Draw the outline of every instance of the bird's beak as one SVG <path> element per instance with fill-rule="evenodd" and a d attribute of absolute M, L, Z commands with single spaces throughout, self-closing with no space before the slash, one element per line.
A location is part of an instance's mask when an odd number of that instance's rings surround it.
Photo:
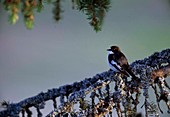
<path fill-rule="evenodd" d="M 107 51 L 111 51 L 111 49 L 107 49 Z"/>

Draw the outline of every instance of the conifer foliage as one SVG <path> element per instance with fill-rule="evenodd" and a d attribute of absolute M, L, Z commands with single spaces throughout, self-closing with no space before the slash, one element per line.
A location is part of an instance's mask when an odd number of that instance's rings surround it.
<path fill-rule="evenodd" d="M 66 2 L 63 0 L 2 0 L 2 2 L 0 1 L 3 5 L 5 10 L 9 13 L 9 22 L 12 24 L 16 24 L 19 19 L 20 15 L 19 16 L 20 12 L 22 16 L 23 16 L 25 25 L 27 29 L 32 29 L 34 25 L 35 17 L 35 12 L 36 12 L 40 13 L 44 8 L 46 6 L 53 4 L 53 6 L 54 6 L 52 11 L 54 15 L 54 18 L 57 22 L 61 20 L 62 16 L 60 14 L 64 12 L 64 8 L 62 8 L 62 3 Z M 86 15 L 87 15 L 87 19 L 89 20 L 89 24 L 93 27 L 95 31 L 100 31 L 102 26 L 105 15 L 108 10 L 110 6 L 110 0 L 71 0 L 72 4 L 72 8 L 82 12 Z M 49 5 L 45 5 L 46 4 L 47 4 Z"/>

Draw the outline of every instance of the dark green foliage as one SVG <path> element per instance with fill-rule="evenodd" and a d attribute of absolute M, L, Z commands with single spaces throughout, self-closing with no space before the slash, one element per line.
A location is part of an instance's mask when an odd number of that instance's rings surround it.
<path fill-rule="evenodd" d="M 61 5 L 61 0 L 5 0 L 1 1 L 3 2 L 4 9 L 9 12 L 9 22 L 12 24 L 16 24 L 19 19 L 19 17 L 18 13 L 21 11 L 22 15 L 23 14 L 25 25 L 27 28 L 28 29 L 32 29 L 34 25 L 35 14 L 34 16 L 35 11 L 40 13 L 43 10 L 44 6 L 45 3 L 54 5 L 53 14 L 54 14 L 54 18 L 57 22 L 61 20 L 61 14 L 63 11 Z M 71 0 L 72 4 L 72 8 L 75 9 L 75 8 L 80 11 L 82 11 L 86 16 L 87 14 L 87 19 L 88 19 L 90 24 L 94 29 L 97 32 L 101 30 L 103 22 L 105 15 L 108 10 L 110 6 L 110 0 Z"/>
<path fill-rule="evenodd" d="M 77 3 L 79 10 L 86 14 L 88 17 L 87 19 L 91 21 L 89 22 L 92 27 L 94 27 L 95 32 L 96 31 L 100 31 L 103 23 L 103 19 L 105 16 L 106 11 L 108 11 L 110 3 L 110 0 L 77 0 Z"/>

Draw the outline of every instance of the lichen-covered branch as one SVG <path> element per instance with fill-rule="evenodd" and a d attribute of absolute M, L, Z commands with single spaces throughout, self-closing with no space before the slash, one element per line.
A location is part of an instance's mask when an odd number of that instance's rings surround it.
<path fill-rule="evenodd" d="M 145 103 L 144 103 L 146 111 L 146 116 L 151 113 L 157 114 L 157 106 L 154 106 L 154 108 L 151 108 L 152 103 L 148 102 L 149 95 L 147 90 L 152 86 L 157 85 L 160 91 L 160 95 L 156 93 L 157 91 L 155 90 L 155 96 L 157 97 L 157 101 L 158 105 L 161 100 L 162 100 L 166 103 L 168 111 L 170 111 L 170 98 L 169 85 L 165 80 L 170 74 L 170 49 L 167 49 L 160 52 L 157 52 L 146 58 L 142 60 L 138 60 L 134 62 L 130 65 L 134 73 L 140 78 L 141 82 L 139 81 L 127 80 L 127 76 L 120 74 L 112 72 L 114 71 L 109 70 L 99 74 L 97 74 L 91 78 L 86 78 L 79 82 L 74 82 L 73 84 L 69 84 L 56 88 L 50 89 L 46 92 L 42 92 L 35 96 L 28 98 L 17 103 L 2 103 L 6 108 L 0 112 L 0 117 L 4 117 L 8 116 L 13 117 L 18 117 L 21 112 L 24 116 L 26 112 L 31 117 L 32 113 L 29 109 L 34 106 L 37 111 L 37 116 L 42 116 L 41 109 L 45 108 L 45 102 L 50 100 L 53 101 L 54 110 L 47 115 L 48 116 L 56 115 L 59 116 L 64 116 L 71 115 L 78 116 L 82 115 L 87 116 L 92 116 L 99 117 L 107 114 L 110 116 L 112 116 L 113 107 L 117 110 L 119 117 L 126 116 L 128 117 L 133 116 L 137 113 L 138 98 L 140 95 L 142 89 L 143 91 L 143 96 L 145 96 Z M 75 104 L 79 104 L 79 110 L 76 112 L 73 106 Z M 91 102 L 85 100 L 88 94 L 91 94 L 90 98 Z M 60 97 L 60 105 L 57 105 L 56 97 Z M 109 87 L 114 87 L 114 90 L 113 90 Z M 114 85 L 110 83 L 116 83 Z M 98 100 L 98 103 L 95 101 Z"/>

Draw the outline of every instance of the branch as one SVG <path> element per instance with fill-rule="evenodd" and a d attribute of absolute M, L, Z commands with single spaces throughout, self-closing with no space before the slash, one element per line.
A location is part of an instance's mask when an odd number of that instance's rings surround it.
<path fill-rule="evenodd" d="M 75 82 L 72 84 L 65 85 L 58 88 L 49 89 L 46 93 L 42 92 L 35 96 L 26 99 L 17 103 L 12 103 L 7 105 L 5 110 L 1 111 L 0 112 L 0 116 L 3 117 L 10 116 L 14 117 L 18 117 L 20 112 L 21 112 L 27 111 L 30 107 L 34 107 L 39 111 L 41 110 L 38 110 L 43 108 L 41 107 L 40 109 L 40 105 L 45 102 L 51 100 L 55 103 L 57 102 L 53 101 L 58 97 L 60 97 L 61 106 L 60 111 L 61 113 L 64 107 L 64 105 L 66 101 L 64 100 L 64 96 L 68 98 L 68 102 L 73 103 L 80 100 L 80 98 L 84 98 L 89 92 L 98 90 L 99 89 L 103 87 L 104 87 L 111 82 L 116 81 L 120 81 L 119 76 L 120 75 L 112 72 L 114 71 L 109 71 L 111 70 L 98 74 L 91 78 L 87 78 L 79 82 Z M 170 74 L 170 49 L 167 49 L 160 52 L 157 52 L 146 58 L 142 60 L 138 60 L 134 62 L 130 65 L 133 71 L 136 75 L 138 75 L 141 80 L 141 85 L 140 87 L 144 90 L 146 90 L 146 95 L 143 96 L 147 96 L 147 90 L 151 83 L 152 85 L 156 79 L 161 77 L 162 79 L 167 78 Z M 128 88 L 139 88 L 139 87 L 135 81 L 132 81 Z M 162 87 L 163 92 L 165 93 L 164 87 Z M 165 95 L 161 95 L 165 97 L 167 97 Z M 54 108 L 56 108 L 56 103 L 55 106 Z M 162 86 L 160 83 L 160 87 Z M 116 102 L 117 101 L 113 102 L 116 103 Z M 167 91 L 166 94 L 167 95 Z"/>
<path fill-rule="evenodd" d="M 160 77 L 161 78 L 165 77 L 165 78 L 170 75 L 170 65 L 167 65 L 157 70 L 153 71 L 151 75 L 153 80 L 155 80 Z"/>

